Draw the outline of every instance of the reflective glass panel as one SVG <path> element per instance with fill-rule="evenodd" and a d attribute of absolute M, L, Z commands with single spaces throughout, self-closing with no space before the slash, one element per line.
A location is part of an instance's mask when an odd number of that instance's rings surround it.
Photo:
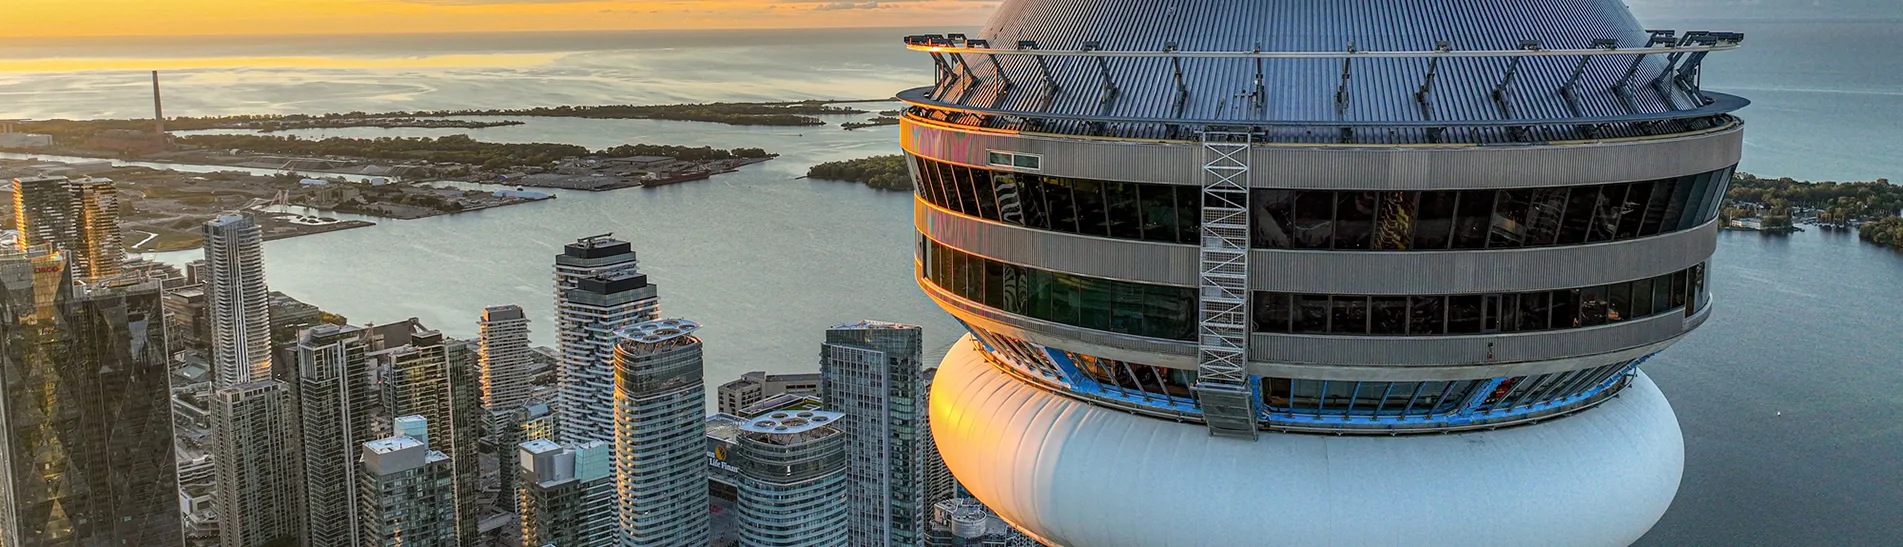
<path fill-rule="evenodd" d="M 1294 229 L 1294 249 L 1327 249 L 1331 246 L 1334 230 L 1334 218 L 1335 198 L 1332 191 L 1302 191 L 1297 193 L 1296 199 Z"/>
<path fill-rule="evenodd" d="M 1485 247 L 1491 224 L 1491 219 L 1494 209 L 1494 191 L 1468 190 L 1460 192 L 1454 231 L 1453 249 L 1476 249 Z"/>
<path fill-rule="evenodd" d="M 1334 244 L 1333 249 L 1349 250 L 1368 249 L 1370 245 L 1371 234 L 1377 206 L 1377 192 L 1337 192 L 1337 199 Z"/>
<path fill-rule="evenodd" d="M 1418 209 L 1418 218 L 1414 235 L 1414 248 L 1427 250 L 1446 249 L 1453 226 L 1458 193 L 1451 191 L 1437 191 L 1420 193 Z"/>
<path fill-rule="evenodd" d="M 1292 247 L 1292 234 L 1294 223 L 1295 192 L 1287 190 L 1254 189 L 1251 196 L 1254 229 L 1252 247 L 1259 248 L 1285 249 Z"/>

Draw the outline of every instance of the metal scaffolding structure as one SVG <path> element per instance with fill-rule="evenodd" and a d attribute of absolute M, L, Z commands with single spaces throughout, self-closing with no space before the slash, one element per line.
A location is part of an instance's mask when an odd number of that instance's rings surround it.
<path fill-rule="evenodd" d="M 1215 436 L 1254 440 L 1256 436 L 1256 397 L 1248 379 L 1248 315 L 1247 311 L 1249 227 L 1248 196 L 1252 134 L 1245 132 L 1206 131 L 1201 134 L 1204 159 L 1201 169 L 1202 189 L 1198 352 L 1199 358 L 1199 379 L 1195 389 L 1210 433 Z"/>

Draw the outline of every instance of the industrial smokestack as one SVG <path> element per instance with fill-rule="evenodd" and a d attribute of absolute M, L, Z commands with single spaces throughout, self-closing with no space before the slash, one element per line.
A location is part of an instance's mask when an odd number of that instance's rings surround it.
<path fill-rule="evenodd" d="M 153 98 L 156 124 L 155 135 L 162 136 L 166 135 L 165 122 L 165 118 L 162 106 L 162 99 L 159 82 L 158 71 L 152 71 L 152 78 Z"/>

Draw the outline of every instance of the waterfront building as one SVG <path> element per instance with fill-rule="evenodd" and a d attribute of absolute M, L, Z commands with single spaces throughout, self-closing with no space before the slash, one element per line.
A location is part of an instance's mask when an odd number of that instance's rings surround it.
<path fill-rule="evenodd" d="M 935 85 L 903 91 L 902 144 L 915 174 L 918 279 L 922 290 L 972 331 L 942 359 L 930 402 L 935 442 L 960 483 L 1007 522 L 1050 544 L 1100 546 L 1290 544 L 1624 545 L 1641 537 L 1670 506 L 1683 469 L 1683 440 L 1668 403 L 1638 365 L 1700 326 L 1711 314 L 1705 263 L 1715 249 L 1717 211 L 1742 148 L 1741 98 L 1700 88 L 1705 54 L 1739 47 L 1739 34 L 1647 30 L 1616 0 L 1450 0 L 1419 5 L 1372 0 L 1208 1 L 1204 2 L 1007 0 L 978 35 L 913 35 L 907 45 L 938 62 Z"/>
<path fill-rule="evenodd" d="M 614 405 L 616 478 L 619 507 L 618 516 L 621 547 L 697 545 L 708 542 L 708 464 L 703 455 L 705 399 L 701 340 L 693 334 L 700 326 L 692 321 L 668 319 L 630 325 L 616 332 Z"/>
<path fill-rule="evenodd" d="M 290 386 L 278 380 L 266 378 L 237 383 L 219 388 L 212 393 L 212 428 L 216 474 L 215 505 L 219 515 L 220 545 L 224 547 L 259 547 L 297 538 L 302 531 L 303 499 L 300 492 L 304 479 L 299 463 L 294 401 Z"/>
<path fill-rule="evenodd" d="M 479 323 L 478 356 L 481 379 L 483 407 L 490 411 L 515 409 L 529 399 L 532 389 L 531 378 L 533 357 L 529 342 L 529 320 L 521 308 L 515 305 L 486 307 Z"/>
<path fill-rule="evenodd" d="M 13 180 L 15 223 L 18 234 L 15 243 L 22 251 L 34 245 L 49 244 L 63 251 L 76 280 L 91 282 L 118 275 L 125 259 L 123 240 L 118 221 L 120 203 L 113 181 L 101 178 L 34 177 Z"/>
<path fill-rule="evenodd" d="M 582 239 L 566 246 L 555 262 L 557 328 L 561 355 L 557 373 L 560 438 L 567 442 L 614 441 L 614 360 L 617 329 L 658 318 L 657 288 L 636 271 L 637 261 L 630 244 L 604 235 Z"/>
<path fill-rule="evenodd" d="M 111 280 L 87 286 L 74 286 L 63 254 L 42 246 L 24 251 L 0 252 L 0 501 L 0 543 L 12 547 L 115 545 L 134 547 L 176 546 L 183 538 L 161 303 L 157 285 Z"/>
<path fill-rule="evenodd" d="M 261 228 L 249 217 L 237 214 L 227 214 L 207 222 L 202 227 L 206 265 L 202 280 L 210 301 L 212 370 L 214 388 L 220 388 L 245 381 L 269 378 L 271 365 L 270 296 L 265 280 Z"/>
<path fill-rule="evenodd" d="M 921 429 L 923 413 L 922 329 L 917 326 L 871 321 L 834 326 L 826 332 L 821 354 L 822 397 L 827 409 L 845 413 L 838 426 L 845 434 L 848 468 L 849 544 L 858 547 L 917 544 L 924 520 L 925 436 Z"/>
<path fill-rule="evenodd" d="M 617 497 L 612 466 L 612 444 L 596 442 L 566 445 L 543 439 L 520 443 L 517 447 L 519 467 L 504 470 L 518 475 L 522 545 L 538 547 L 552 545 L 564 547 L 611 547 L 617 544 Z"/>
<path fill-rule="evenodd" d="M 453 478 L 455 471 L 448 455 L 431 449 L 427 441 L 409 436 L 395 436 L 362 443 L 360 470 L 356 482 L 358 505 L 359 547 L 453 547 L 477 544 L 460 540 Z"/>
<path fill-rule="evenodd" d="M 301 536 L 306 547 L 353 547 L 360 532 L 354 515 L 358 461 L 364 443 L 377 437 L 380 392 L 375 382 L 373 366 L 367 355 L 368 331 L 361 327 L 323 324 L 301 332 L 294 347 L 293 361 L 297 373 L 302 475 L 310 479 L 303 486 L 304 529 Z"/>
<path fill-rule="evenodd" d="M 467 542 L 473 542 L 481 512 L 477 491 L 480 470 L 476 444 L 481 432 L 480 388 L 477 378 L 475 352 L 468 342 L 448 338 L 438 331 L 428 330 L 413 320 L 398 325 L 406 325 L 408 338 L 403 339 L 404 328 L 391 328 L 379 337 L 374 335 L 371 356 L 386 373 L 384 381 L 388 399 L 383 406 L 391 416 L 421 416 L 428 427 L 425 442 L 440 449 L 451 461 L 452 495 L 456 510 L 456 531 Z"/>
<path fill-rule="evenodd" d="M 523 442 L 553 438 L 555 429 L 554 414 L 547 404 L 531 399 L 508 411 L 489 411 L 485 426 L 491 444 L 497 450 L 500 488 L 495 503 L 498 508 L 505 511 L 514 511 L 519 507 L 518 463 L 518 446 Z"/>
<path fill-rule="evenodd" d="M 842 413 L 816 410 L 786 410 L 749 418 L 739 424 L 740 433 L 731 458 L 739 472 L 738 497 L 741 544 L 750 547 L 846 546 L 848 514 L 845 436 L 837 426 Z"/>
<path fill-rule="evenodd" d="M 818 394 L 822 376 L 816 373 L 770 374 L 764 371 L 754 371 L 743 374 L 741 378 L 717 386 L 717 401 L 719 412 L 737 415 L 745 408 L 766 399 L 783 394 Z"/>

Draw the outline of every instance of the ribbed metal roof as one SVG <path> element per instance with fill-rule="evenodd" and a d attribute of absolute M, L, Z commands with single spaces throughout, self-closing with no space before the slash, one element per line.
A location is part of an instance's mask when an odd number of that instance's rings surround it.
<path fill-rule="evenodd" d="M 1691 110 L 1703 103 L 1677 87 L 1648 85 L 1666 68 L 1665 55 L 1647 55 L 1631 82 L 1630 99 L 1614 89 L 1635 56 L 1602 54 L 1590 60 L 1570 102 L 1558 90 L 1570 80 L 1580 56 L 1520 56 L 1506 108 L 1493 97 L 1513 57 L 1440 57 L 1427 109 L 1415 99 L 1433 61 L 1427 58 L 1357 58 L 1349 62 L 1345 101 L 1337 100 L 1344 83 L 1342 59 L 1111 58 L 1011 55 L 989 56 L 965 53 L 954 73 L 972 75 L 945 79 L 931 96 L 940 102 L 991 109 L 1070 116 L 1251 121 L 1292 121 L 1411 122 L 1441 120 L 1516 120 L 1614 117 Z M 978 36 L 997 48 L 1011 48 L 1028 39 L 1044 50 L 1162 51 L 1171 44 L 1185 52 L 1307 51 L 1430 51 L 1444 41 L 1452 50 L 1516 50 L 1529 40 L 1546 49 L 1588 49 L 1598 40 L 1613 40 L 1622 48 L 1646 47 L 1651 35 L 1618 0 L 1009 0 Z M 1105 79 L 1116 87 L 1114 99 L 1105 102 Z M 1252 97 L 1259 70 L 1262 83 L 1260 101 Z M 1045 81 L 1040 61 L 1048 68 L 1054 88 Z M 1174 74 L 1182 73 L 1181 93 Z"/>

